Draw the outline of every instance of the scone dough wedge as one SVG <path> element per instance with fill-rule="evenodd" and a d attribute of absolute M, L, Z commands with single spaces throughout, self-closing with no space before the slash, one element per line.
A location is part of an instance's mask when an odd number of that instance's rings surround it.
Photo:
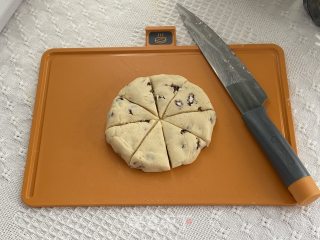
<path fill-rule="evenodd" d="M 168 153 L 172 168 L 192 163 L 198 156 L 201 150 L 206 146 L 206 142 L 187 131 L 187 130 L 179 128 L 167 122 L 162 121 L 162 125 L 165 139 Z"/>
<path fill-rule="evenodd" d="M 187 80 L 183 77 L 178 75 L 171 75 L 161 74 L 159 75 L 155 75 L 150 77 L 154 91 L 159 117 L 162 117 L 169 104 L 174 97 L 179 91 Z"/>
<path fill-rule="evenodd" d="M 120 96 L 119 96 L 115 98 L 113 102 L 110 110 L 107 117 L 107 128 L 109 128 L 113 126 L 121 125 L 134 122 L 145 121 L 150 120 L 154 120 L 158 119 L 158 117 L 152 114 L 152 113 L 138 105 L 130 102 L 126 99 Z"/>
<path fill-rule="evenodd" d="M 164 121 L 166 121 L 178 127 L 188 131 L 206 142 L 207 146 L 209 146 L 211 139 L 212 131 L 215 124 L 216 119 L 216 115 L 214 111 L 212 110 L 206 110 L 208 111 L 203 111 L 183 113 L 164 118 Z"/>
<path fill-rule="evenodd" d="M 149 133 L 143 141 L 139 148 L 137 150 L 132 157 L 130 164 L 131 167 L 140 169 L 146 172 L 157 172 L 166 171 L 170 170 L 170 166 L 168 157 L 164 138 L 161 124 L 160 120 L 156 125 Z"/>
<path fill-rule="evenodd" d="M 196 85 L 188 81 L 182 87 L 172 100 L 168 106 L 166 112 L 164 113 L 164 117 L 170 116 L 182 113 L 189 112 L 199 111 L 212 110 L 213 108 L 211 103 L 208 97 L 202 89 Z"/>
<path fill-rule="evenodd" d="M 140 77 L 138 78 L 137 78 L 131 82 L 125 87 L 120 91 L 119 96 L 121 96 L 136 104 L 141 106 L 148 110 L 153 114 L 157 116 L 157 110 L 151 82 L 149 77 Z"/>
<path fill-rule="evenodd" d="M 106 130 L 106 138 L 108 143 L 112 146 L 113 150 L 117 153 L 129 164 L 131 157 L 152 127 L 154 126 L 157 121 L 155 120 L 150 120 L 150 121 L 131 123 L 123 125 L 111 127 Z"/>

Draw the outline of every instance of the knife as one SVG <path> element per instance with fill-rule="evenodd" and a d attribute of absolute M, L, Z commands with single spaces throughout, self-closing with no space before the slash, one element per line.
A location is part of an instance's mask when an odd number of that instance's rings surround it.
<path fill-rule="evenodd" d="M 207 25 L 196 16 L 181 5 L 177 3 L 177 8 L 185 26 L 189 33 L 200 49 L 202 53 L 239 110 L 245 123 L 252 134 L 256 139 L 268 157 L 270 162 L 289 191 L 299 204 L 308 204 L 320 197 L 320 191 L 316 184 L 302 163 L 289 144 L 272 122 L 267 115 L 263 105 L 267 98 L 266 94 L 259 84 L 241 61 L 219 36 Z"/>

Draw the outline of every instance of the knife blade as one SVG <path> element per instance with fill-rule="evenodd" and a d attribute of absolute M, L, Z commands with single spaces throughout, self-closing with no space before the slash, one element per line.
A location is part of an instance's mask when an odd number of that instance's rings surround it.
<path fill-rule="evenodd" d="M 263 105 L 267 98 L 266 94 L 254 77 L 247 68 L 222 39 L 206 24 L 199 18 L 181 5 L 177 3 L 177 8 L 185 26 L 189 33 L 200 49 L 202 53 L 222 84 L 239 110 L 247 126 L 262 148 L 281 179 L 298 203 L 303 204 L 309 203 L 320 197 L 320 191 L 311 176 L 289 144 L 269 118 L 265 111 Z"/>

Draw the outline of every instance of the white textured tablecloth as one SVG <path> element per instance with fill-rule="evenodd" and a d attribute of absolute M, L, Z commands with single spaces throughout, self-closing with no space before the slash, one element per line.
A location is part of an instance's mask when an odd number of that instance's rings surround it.
<path fill-rule="evenodd" d="M 40 57 L 46 49 L 54 47 L 89 47 L 140 46 L 144 44 L 144 26 L 149 25 L 177 25 L 178 44 L 190 44 L 191 40 L 175 9 L 175 1 L 163 0 L 154 1 L 114 0 L 104 1 L 100 0 L 74 1 L 27 0 L 22 3 L 18 10 L 0 34 L 0 239 L 260 239 L 290 239 L 295 240 L 320 239 L 320 201 L 305 207 L 208 207 L 117 207 L 51 208 L 33 209 L 22 204 L 20 195 L 38 76 Z M 229 43 L 251 43 L 272 42 L 280 45 L 285 51 L 290 91 L 299 155 L 319 185 L 320 173 L 320 29 L 313 25 L 303 8 L 301 0 L 254 0 L 222 1 L 188 0 L 180 2 L 206 21 Z"/>

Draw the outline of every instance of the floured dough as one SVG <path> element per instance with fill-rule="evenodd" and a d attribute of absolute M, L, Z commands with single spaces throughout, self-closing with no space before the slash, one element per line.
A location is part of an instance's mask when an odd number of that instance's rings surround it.
<path fill-rule="evenodd" d="M 201 88 L 190 82 L 182 76 L 161 74 L 148 77 L 141 77 L 134 80 L 123 88 L 113 102 L 107 118 L 106 138 L 108 143 L 112 146 L 113 150 L 121 156 L 131 168 L 139 169 L 145 172 L 157 172 L 166 171 L 179 166 L 189 164 L 196 160 L 202 149 L 210 144 L 212 132 L 216 119 L 216 115 L 211 104 L 209 99 Z"/>
<path fill-rule="evenodd" d="M 134 168 L 138 168 L 146 172 L 157 172 L 170 170 L 169 160 L 168 158 L 165 141 L 163 136 L 162 127 L 160 121 L 159 121 L 146 137 L 142 143 L 133 156 L 130 162 L 130 166 Z"/>
<path fill-rule="evenodd" d="M 209 145 L 210 144 L 213 127 L 215 125 L 216 117 L 215 112 L 212 110 L 206 110 L 208 111 L 196 112 L 192 112 L 179 114 L 165 118 L 164 120 L 178 127 L 186 130 L 198 137 L 206 141 L 207 145 Z"/>
<path fill-rule="evenodd" d="M 135 122 L 142 121 L 154 120 L 158 119 L 157 117 L 145 109 L 136 104 L 130 102 L 126 99 L 120 96 L 116 97 L 112 104 L 112 106 L 108 114 L 107 128 L 114 126 L 119 125 Z"/>
<path fill-rule="evenodd" d="M 209 110 L 213 109 L 212 105 L 209 99 L 202 89 L 196 85 L 190 82 L 186 82 L 170 103 L 164 115 L 164 117 L 186 112 L 199 111 Z"/>
<path fill-rule="evenodd" d="M 168 105 L 174 97 L 179 91 L 187 80 L 183 77 L 178 75 L 168 75 L 162 74 L 160 75 L 155 75 L 150 77 L 154 90 L 154 94 L 156 98 L 156 102 L 158 110 L 159 116 L 162 117 Z"/>
<path fill-rule="evenodd" d="M 107 141 L 112 147 L 116 153 L 120 154 L 123 159 L 129 164 L 131 158 L 133 154 L 148 132 L 154 125 L 156 122 L 156 120 L 151 120 L 147 122 L 141 122 L 131 123 L 123 125 L 111 127 L 106 130 L 106 137 Z"/>
<path fill-rule="evenodd" d="M 197 157 L 202 149 L 206 146 L 206 143 L 201 139 L 190 133 L 186 130 L 177 127 L 165 121 L 162 121 L 162 125 L 165 139 L 168 152 L 172 168 L 178 167 L 178 166 L 192 163 Z"/>
<path fill-rule="evenodd" d="M 145 108 L 151 112 L 153 114 L 157 116 L 157 110 L 155 102 L 155 98 L 154 98 L 152 86 L 149 77 L 140 77 L 138 78 L 137 78 L 131 82 L 120 91 L 119 96 L 122 96 L 132 102 Z"/>

